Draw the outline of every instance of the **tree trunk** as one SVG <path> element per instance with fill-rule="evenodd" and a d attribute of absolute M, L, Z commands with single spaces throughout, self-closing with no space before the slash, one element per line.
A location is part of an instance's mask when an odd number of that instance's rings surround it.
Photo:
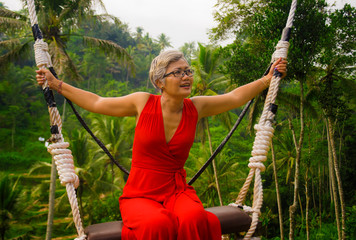
<path fill-rule="evenodd" d="M 306 170 L 305 181 L 305 187 L 306 203 L 306 218 L 305 216 L 306 222 L 306 230 L 307 240 L 311 239 L 310 238 L 309 227 L 309 202 L 308 185 L 308 174 L 309 168 L 308 166 Z"/>
<path fill-rule="evenodd" d="M 216 186 L 217 191 L 219 200 L 220 206 L 223 206 L 222 198 L 221 193 L 220 186 L 219 184 L 217 171 L 215 159 L 213 159 L 212 163 L 214 174 L 214 175 Z M 213 154 L 213 150 L 212 146 L 210 130 L 209 125 L 208 119 L 206 118 L 205 118 L 207 129 L 208 140 L 209 144 L 210 152 L 211 156 Z"/>
<path fill-rule="evenodd" d="M 301 78 L 300 83 L 300 133 L 298 145 L 296 149 L 295 169 L 294 184 L 294 194 L 293 203 L 289 208 L 290 224 L 289 239 L 292 240 L 294 239 L 294 234 L 295 222 L 294 215 L 298 205 L 298 201 L 299 181 L 299 170 L 300 172 L 299 165 L 300 161 L 302 152 L 302 148 L 304 136 L 304 108 L 303 104 L 304 98 L 303 81 Z M 295 139 L 295 134 L 293 130 L 292 132 Z"/>
<path fill-rule="evenodd" d="M 328 118 L 329 135 L 330 143 L 333 159 L 334 169 L 336 177 L 339 195 L 340 200 L 341 216 L 341 228 L 342 226 L 341 233 L 341 239 L 345 239 L 346 238 L 345 231 L 346 226 L 345 225 L 345 217 L 346 219 L 345 212 L 345 207 L 343 193 L 342 181 L 340 173 L 338 161 L 335 144 L 334 137 L 334 130 L 332 122 L 330 118 Z"/>
<path fill-rule="evenodd" d="M 284 240 L 284 236 L 283 221 L 282 208 L 280 196 L 279 190 L 279 186 L 277 176 L 277 172 L 275 156 L 273 141 L 272 140 L 271 147 L 272 158 L 273 168 L 274 177 L 275 181 L 276 193 L 277 200 L 278 212 L 279 219 L 280 231 L 281 240 Z"/>
<path fill-rule="evenodd" d="M 304 222 L 304 214 L 303 207 L 300 195 L 299 191 L 298 194 L 298 199 L 300 208 L 301 222 L 302 220 L 301 225 L 304 225 L 303 220 Z"/>
<path fill-rule="evenodd" d="M 57 175 L 55 161 L 52 157 L 51 177 L 50 181 L 49 200 L 47 225 L 46 234 L 46 240 L 50 240 L 52 237 L 53 226 L 54 208 L 55 199 L 56 181 Z"/>
<path fill-rule="evenodd" d="M 336 185 L 335 176 L 333 169 L 333 159 L 331 147 L 330 134 L 330 130 L 328 126 L 328 120 L 326 120 L 327 128 L 328 147 L 329 161 L 329 167 L 331 170 L 329 169 L 329 171 L 331 182 L 332 193 L 331 200 L 333 200 L 334 204 L 335 211 L 335 215 L 338 233 L 338 239 L 342 239 L 341 238 L 340 220 L 339 213 L 338 205 L 339 207 L 338 200 Z"/>
<path fill-rule="evenodd" d="M 322 193 L 322 183 L 321 176 L 320 161 L 319 163 L 318 169 L 319 185 L 319 189 L 318 194 L 319 192 L 319 226 L 321 230 L 322 224 L 322 203 L 321 199 Z"/>
<path fill-rule="evenodd" d="M 333 180 L 335 180 L 335 178 L 331 176 L 334 176 L 333 169 L 333 163 L 331 149 L 330 142 L 330 138 L 328 124 L 326 119 L 325 125 L 326 125 L 327 138 L 328 146 L 328 158 L 329 176 L 329 185 L 330 197 L 333 203 L 335 198 L 333 190 Z"/>
<path fill-rule="evenodd" d="M 129 79 L 129 68 L 127 68 L 126 81 L 125 79 L 126 83 L 126 87 L 128 85 Z"/>

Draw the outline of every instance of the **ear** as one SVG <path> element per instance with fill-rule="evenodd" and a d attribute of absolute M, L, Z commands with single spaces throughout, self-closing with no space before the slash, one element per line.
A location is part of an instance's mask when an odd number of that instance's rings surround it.
<path fill-rule="evenodd" d="M 156 84 L 161 90 L 164 86 L 164 85 L 160 80 L 156 80 Z"/>

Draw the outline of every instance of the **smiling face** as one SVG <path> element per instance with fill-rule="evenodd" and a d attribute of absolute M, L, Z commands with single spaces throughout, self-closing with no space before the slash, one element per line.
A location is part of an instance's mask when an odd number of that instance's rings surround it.
<path fill-rule="evenodd" d="M 163 93 L 175 96 L 179 96 L 186 97 L 190 95 L 192 88 L 193 81 L 193 77 L 192 76 L 190 77 L 186 74 L 182 77 L 176 74 L 177 78 L 174 74 L 170 74 L 166 77 L 164 82 L 158 81 L 157 84 L 161 89 L 163 87 Z M 191 68 L 190 67 L 186 60 L 182 58 L 177 61 L 170 63 L 168 66 L 165 74 L 173 72 L 178 71 L 182 72 L 187 70 Z"/>

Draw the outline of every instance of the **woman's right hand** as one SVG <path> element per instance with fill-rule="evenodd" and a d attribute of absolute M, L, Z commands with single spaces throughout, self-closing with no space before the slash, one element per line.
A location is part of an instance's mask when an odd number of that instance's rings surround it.
<path fill-rule="evenodd" d="M 43 68 L 36 71 L 37 75 L 36 74 L 36 79 L 39 85 L 42 86 L 45 82 L 47 78 L 48 86 L 52 89 L 53 89 L 57 90 L 55 86 L 55 82 L 58 81 L 48 69 Z"/>

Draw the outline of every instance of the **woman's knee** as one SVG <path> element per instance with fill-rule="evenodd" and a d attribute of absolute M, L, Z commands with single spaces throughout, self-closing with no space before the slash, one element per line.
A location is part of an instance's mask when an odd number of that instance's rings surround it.
<path fill-rule="evenodd" d="M 173 239 L 176 237 L 178 228 L 178 222 L 176 218 L 172 215 L 168 213 L 162 212 L 160 210 L 160 212 L 153 214 L 146 219 L 145 219 L 141 222 L 141 226 L 143 230 L 143 232 L 149 236 L 156 237 L 162 237 L 162 239 Z"/>
<path fill-rule="evenodd" d="M 207 221 L 207 215 L 206 211 L 202 208 L 195 208 L 188 211 L 184 213 L 186 214 L 181 214 L 179 217 L 179 224 L 182 225 L 186 224 L 191 225 L 198 225 L 206 221 Z"/>

